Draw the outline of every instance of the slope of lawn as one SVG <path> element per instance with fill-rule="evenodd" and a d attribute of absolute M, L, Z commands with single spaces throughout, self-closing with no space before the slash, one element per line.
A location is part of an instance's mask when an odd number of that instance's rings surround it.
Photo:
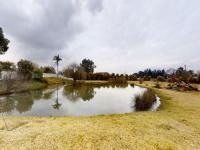
<path fill-rule="evenodd" d="M 200 149 L 200 92 L 180 92 L 164 89 L 155 89 L 156 93 L 161 97 L 162 105 L 159 111 L 155 112 L 136 112 L 127 114 L 89 117 L 3 117 L 6 121 L 9 131 L 6 130 L 4 123 L 3 118 L 0 119 L 0 150 L 41 150 L 46 149 L 50 150 L 59 149 L 63 150 L 72 149 L 76 150 L 81 149 L 100 149 L 104 150 L 119 149 L 145 149 L 149 150 L 158 149 L 167 149 L 165 150 L 174 149 Z M 153 85 L 151 82 L 147 82 L 142 85 L 149 86 L 149 87 Z"/>

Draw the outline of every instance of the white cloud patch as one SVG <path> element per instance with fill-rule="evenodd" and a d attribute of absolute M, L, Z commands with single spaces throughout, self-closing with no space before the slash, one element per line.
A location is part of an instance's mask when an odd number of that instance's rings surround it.
<path fill-rule="evenodd" d="M 186 64 L 192 69 L 199 70 L 198 62 L 200 62 L 200 32 L 200 2 L 197 0 L 187 1 L 189 0 L 171 0 L 165 1 L 157 0 L 153 1 L 145 0 L 134 0 L 130 1 L 118 0 L 61 0 L 57 1 L 43 0 L 21 0 L 21 2 L 14 0 L 0 0 L 0 24 L 3 28 L 5 33 L 11 40 L 10 50 L 4 56 L 0 56 L 0 59 L 18 60 L 20 58 L 27 58 L 42 64 L 52 63 L 52 59 L 53 55 L 60 53 L 63 58 L 62 67 L 73 61 L 80 62 L 84 57 L 93 59 L 97 66 L 97 71 L 122 72 L 131 73 L 148 67 L 157 68 L 177 67 Z"/>

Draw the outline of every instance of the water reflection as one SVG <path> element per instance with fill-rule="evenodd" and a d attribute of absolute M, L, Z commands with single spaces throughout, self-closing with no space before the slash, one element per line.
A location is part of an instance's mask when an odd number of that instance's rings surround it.
<path fill-rule="evenodd" d="M 63 93 L 69 100 L 73 101 L 77 101 L 81 99 L 84 101 L 88 101 L 92 99 L 95 95 L 94 87 L 89 86 L 85 85 L 80 86 L 78 85 L 73 85 L 71 86 L 65 86 L 63 92 Z"/>
<path fill-rule="evenodd" d="M 34 101 L 40 100 L 42 99 L 46 100 L 51 99 L 52 95 L 55 90 L 54 88 L 53 90 L 49 90 L 45 91 L 41 90 L 37 90 L 28 92 L 14 94 L 6 96 L 0 97 L 0 113 L 2 113 L 7 112 L 7 113 L 12 111 L 15 110 L 20 113 L 23 113 L 28 111 L 31 110 L 33 105 L 34 105 Z"/>
<path fill-rule="evenodd" d="M 0 113 L 6 113 L 7 115 L 28 116 L 81 116 L 79 115 L 86 116 L 104 114 L 113 114 L 126 113 L 134 111 L 132 107 L 133 105 L 132 101 L 133 97 L 139 93 L 141 94 L 145 89 L 135 86 L 126 84 L 122 85 L 110 84 L 97 85 L 81 84 L 70 86 L 52 87 L 42 90 L 38 90 L 29 92 L 13 94 L 8 96 L 4 96 L 0 97 Z M 154 111 L 159 106 L 155 105 Z"/>
<path fill-rule="evenodd" d="M 70 100 L 75 102 L 76 101 L 80 100 L 80 99 L 84 101 L 88 101 L 94 98 L 94 97 L 96 93 L 94 89 L 101 88 L 127 88 L 128 86 L 128 84 L 110 84 L 92 85 L 92 87 L 89 83 L 88 85 L 86 84 L 74 84 L 76 85 L 65 86 L 63 92 L 64 95 Z"/>
<path fill-rule="evenodd" d="M 56 100 L 54 105 L 53 103 L 53 107 L 54 109 L 58 109 L 63 105 L 60 103 L 59 102 L 58 89 L 58 87 L 57 85 L 56 92 Z"/>

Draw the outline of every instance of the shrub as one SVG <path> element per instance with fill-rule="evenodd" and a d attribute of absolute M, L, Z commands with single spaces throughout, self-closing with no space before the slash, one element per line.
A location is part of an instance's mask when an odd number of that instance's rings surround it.
<path fill-rule="evenodd" d="M 31 79 L 31 76 L 34 69 L 34 65 L 31 61 L 25 60 L 20 60 L 17 64 L 19 73 L 21 73 L 24 77 L 24 79 Z"/>
<path fill-rule="evenodd" d="M 0 74 L 3 68 L 1 64 L 0 65 Z"/>
<path fill-rule="evenodd" d="M 197 76 L 198 77 L 198 81 L 200 84 L 200 71 Z"/>
<path fill-rule="evenodd" d="M 171 83 L 170 82 L 167 86 L 167 89 L 172 89 L 173 88 Z"/>
<path fill-rule="evenodd" d="M 151 79 L 151 77 L 149 76 L 144 76 L 143 80 L 144 78 L 144 81 L 150 81 Z"/>
<path fill-rule="evenodd" d="M 0 64 L 2 68 L 2 70 L 7 71 L 14 71 L 16 68 L 15 64 L 11 62 L 7 61 L 3 62 L 4 61 L 0 61 Z"/>
<path fill-rule="evenodd" d="M 157 81 L 164 82 L 165 80 L 166 79 L 162 76 L 158 76 L 157 79 Z"/>
<path fill-rule="evenodd" d="M 133 75 L 129 75 L 129 80 L 132 81 L 137 81 L 137 76 Z"/>
<path fill-rule="evenodd" d="M 178 77 L 172 76 L 168 78 L 167 81 L 172 83 L 179 82 L 180 82 L 180 79 Z"/>
<path fill-rule="evenodd" d="M 143 78 L 139 78 L 139 84 L 143 84 Z"/>
<path fill-rule="evenodd" d="M 161 88 L 159 82 L 156 82 L 154 87 L 157 88 Z"/>
<path fill-rule="evenodd" d="M 199 83 L 199 81 L 198 76 L 190 76 L 188 80 L 190 84 L 191 83 Z"/>
<path fill-rule="evenodd" d="M 125 77 L 117 77 L 115 78 L 110 78 L 109 81 L 113 83 L 120 84 L 126 84 L 127 82 L 127 81 Z"/>
<path fill-rule="evenodd" d="M 33 71 L 32 78 L 38 80 L 40 80 L 41 81 L 43 77 L 43 73 L 41 69 L 37 68 L 39 69 L 36 69 Z"/>
<path fill-rule="evenodd" d="M 134 106 L 137 112 L 138 111 L 144 111 L 150 109 L 152 105 L 156 100 L 156 96 L 154 92 L 151 90 L 149 89 L 145 91 L 143 95 L 137 95 L 135 98 L 135 106 Z"/>
<path fill-rule="evenodd" d="M 41 67 L 42 71 L 45 73 L 50 73 L 55 74 L 56 72 L 54 68 L 55 67 L 49 66 L 44 66 L 46 67 Z"/>

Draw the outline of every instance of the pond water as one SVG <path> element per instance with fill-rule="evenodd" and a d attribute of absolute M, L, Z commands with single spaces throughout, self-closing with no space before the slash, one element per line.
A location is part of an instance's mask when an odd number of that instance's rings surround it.
<path fill-rule="evenodd" d="M 122 114 L 131 112 L 135 111 L 134 105 L 135 105 L 134 97 L 138 94 L 142 94 L 147 89 L 136 86 L 126 85 L 121 86 L 111 85 L 96 86 L 98 85 L 79 85 L 75 86 L 65 86 L 50 88 L 22 93 L 13 94 L 8 96 L 4 96 L 0 97 L 0 112 L 6 115 L 21 116 L 90 116 L 106 114 Z M 157 110 L 160 104 L 158 96 L 157 99 L 148 110 L 153 111 Z"/>

